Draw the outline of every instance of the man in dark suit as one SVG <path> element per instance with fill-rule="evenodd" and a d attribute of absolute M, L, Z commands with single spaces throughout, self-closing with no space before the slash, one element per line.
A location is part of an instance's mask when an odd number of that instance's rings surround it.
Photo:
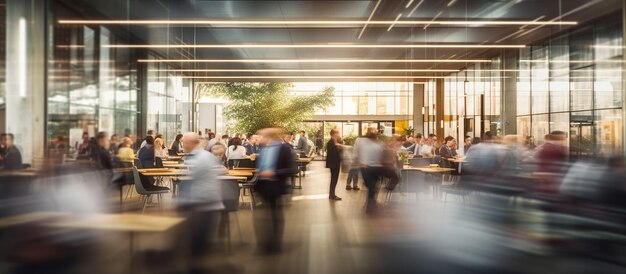
<path fill-rule="evenodd" d="M 341 148 L 339 131 L 336 129 L 331 129 L 330 134 L 330 139 L 327 145 L 327 149 L 326 168 L 330 168 L 331 176 L 329 198 L 331 200 L 341 200 L 341 198 L 335 195 L 335 191 L 338 180 L 340 170 L 341 162 Z"/>
<path fill-rule="evenodd" d="M 91 153 L 91 157 L 94 162 L 98 168 L 108 170 L 112 170 L 112 160 L 108 148 L 108 143 L 107 134 L 104 132 L 99 132 L 96 137 L 97 146 L 92 149 Z"/>
<path fill-rule="evenodd" d="M 263 201 L 265 209 L 261 211 L 267 214 L 259 214 L 254 218 L 260 218 L 255 221 L 257 237 L 261 251 L 269 253 L 275 253 L 280 251 L 284 224 L 282 208 L 280 201 L 281 196 L 287 193 L 288 188 L 287 179 L 296 172 L 292 149 L 289 144 L 282 143 L 279 129 L 275 128 L 268 128 L 260 131 L 263 146 L 256 161 L 259 177 L 258 181 L 255 187 L 255 191 L 259 193 Z"/>
<path fill-rule="evenodd" d="M 15 147 L 14 142 L 14 135 L 11 133 L 7 133 L 4 138 L 4 142 L 3 144 L 5 148 L 5 154 L 0 157 L 0 161 L 4 169 L 22 169 L 22 159 L 20 151 Z"/>

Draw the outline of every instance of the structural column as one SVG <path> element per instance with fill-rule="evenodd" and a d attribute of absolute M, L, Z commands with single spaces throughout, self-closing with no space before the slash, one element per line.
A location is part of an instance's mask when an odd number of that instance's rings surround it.
<path fill-rule="evenodd" d="M 622 70 L 622 112 L 621 110 L 622 116 L 622 154 L 626 157 L 626 68 L 625 70 L 626 62 L 626 4 L 626 0 L 622 0 L 622 20 L 623 24 L 622 28 L 623 34 L 622 40 L 623 42 L 622 48 L 623 52 L 622 57 L 623 55 Z"/>
<path fill-rule="evenodd" d="M 425 83 L 414 83 L 413 90 L 413 128 L 415 129 L 415 133 L 424 133 L 424 115 L 423 111 L 424 109 Z"/>
<path fill-rule="evenodd" d="M 444 127 L 443 123 L 444 119 L 444 79 L 436 79 L 435 110 L 435 134 L 438 136 L 438 140 L 443 140 L 444 136 Z"/>
<path fill-rule="evenodd" d="M 502 135 L 506 135 L 517 134 L 517 94 L 518 58 L 519 52 L 514 50 L 506 50 L 502 52 L 502 63 L 501 68 L 505 71 L 500 74 L 502 78 L 501 85 L 502 94 L 501 99 L 501 107 Z"/>
<path fill-rule="evenodd" d="M 24 163 L 32 163 L 34 158 L 44 157 L 46 149 L 46 100 L 45 83 L 46 7 L 47 1 L 29 0 L 8 0 L 6 6 L 6 116 L 6 132 L 14 134 L 16 145 L 21 151 Z"/>

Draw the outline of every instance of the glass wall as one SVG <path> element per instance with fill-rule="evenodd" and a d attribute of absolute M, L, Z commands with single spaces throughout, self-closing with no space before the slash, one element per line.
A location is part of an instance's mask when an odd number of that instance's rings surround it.
<path fill-rule="evenodd" d="M 321 110 L 317 111 L 316 115 L 406 115 L 408 116 L 413 114 L 413 84 L 410 82 L 302 82 L 298 83 L 293 83 L 292 93 L 298 95 L 306 95 L 318 93 L 326 87 L 335 87 L 334 106 L 325 111 Z"/>
<path fill-rule="evenodd" d="M 73 149 L 80 141 L 82 132 L 88 132 L 91 137 L 99 131 L 103 131 L 121 136 L 129 136 L 137 134 L 137 72 L 136 63 L 128 61 L 136 59 L 134 50 L 106 48 L 106 45 L 120 43 L 121 39 L 106 27 L 63 25 L 54 24 L 48 49 L 47 100 L 47 134 L 49 141 L 52 137 L 64 136 Z M 54 7 L 53 15 L 61 17 L 66 17 L 72 14 L 69 10 L 58 4 Z"/>
<path fill-rule="evenodd" d="M 501 130 L 501 67 L 501 62 L 499 58 L 493 58 L 491 62 L 471 64 L 464 70 L 450 75 L 444 79 L 443 121 L 444 135 L 454 137 L 458 140 L 462 140 L 465 136 L 480 137 L 484 132 L 489 131 L 499 134 Z M 428 109 L 428 133 L 435 133 L 432 119 L 434 118 L 435 82 L 431 80 L 428 85 L 428 100 L 426 105 Z"/>
<path fill-rule="evenodd" d="M 568 145 L 573 158 L 595 155 L 606 155 L 622 152 L 622 120 L 621 116 L 622 94 L 622 30 L 620 20 L 612 22 L 601 22 L 552 39 L 544 43 L 530 46 L 520 51 L 519 74 L 517 85 L 517 118 L 518 134 L 525 137 L 532 136 L 538 144 L 543 143 L 544 135 L 552 131 L 559 130 L 568 133 Z"/>
<path fill-rule="evenodd" d="M 163 63 L 148 63 L 148 73 L 147 82 L 148 89 L 147 96 L 148 102 L 146 127 L 164 135 L 168 142 L 173 141 L 176 135 L 191 130 L 189 118 L 184 122 L 182 117 L 190 117 L 184 113 L 190 113 L 190 104 L 185 104 L 185 102 L 189 102 L 191 97 L 191 81 L 178 73 L 167 71 L 175 68 Z M 159 59 L 155 56 L 150 56 L 150 59 Z"/>

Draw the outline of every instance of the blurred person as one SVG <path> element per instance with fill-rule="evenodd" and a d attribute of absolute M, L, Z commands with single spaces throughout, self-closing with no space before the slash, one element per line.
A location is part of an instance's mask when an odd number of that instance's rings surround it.
<path fill-rule="evenodd" d="M 146 135 L 148 135 L 145 137 L 149 137 L 148 136 L 152 137 L 152 140 L 153 142 L 156 137 L 156 132 L 154 130 L 150 129 L 151 130 L 148 130 Z M 147 144 L 146 140 L 148 139 L 144 138 L 143 142 L 141 143 L 140 148 L 142 148 Z"/>
<path fill-rule="evenodd" d="M 306 136 L 306 132 L 303 130 L 299 132 L 300 136 L 297 143 L 296 150 L 297 152 L 301 154 L 301 156 L 306 157 L 306 156 L 308 153 L 310 147 L 308 143 L 308 140 Z"/>
<path fill-rule="evenodd" d="M 524 144 L 525 147 L 530 150 L 534 150 L 536 148 L 535 141 L 533 136 L 527 136 L 525 141 Z"/>
<path fill-rule="evenodd" d="M 341 200 L 341 198 L 337 196 L 335 192 L 340 170 L 341 164 L 341 150 L 344 146 L 339 143 L 341 138 L 338 129 L 330 129 L 330 139 L 327 144 L 327 148 L 326 167 L 330 169 L 330 182 L 329 199 L 337 201 Z"/>
<path fill-rule="evenodd" d="M 228 146 L 230 139 L 229 135 L 226 134 L 221 136 L 221 140 L 220 143 L 224 145 L 225 147 L 229 147 Z"/>
<path fill-rule="evenodd" d="M 91 155 L 92 160 L 93 160 L 98 168 L 103 169 L 110 170 L 113 168 L 112 161 L 109 150 L 108 149 L 109 147 L 107 135 L 105 132 L 99 132 L 96 136 L 96 147 L 92 148 Z"/>
<path fill-rule="evenodd" d="M 155 140 L 157 139 L 161 139 L 163 141 L 161 147 L 161 148 L 166 150 L 168 148 L 165 145 L 165 139 L 163 135 L 164 134 L 158 134 L 155 136 Z"/>
<path fill-rule="evenodd" d="M 284 228 L 284 218 L 280 198 L 287 193 L 288 188 L 287 179 L 291 176 L 296 173 L 292 151 L 290 145 L 282 143 L 280 136 L 280 129 L 276 128 L 268 128 L 260 131 L 259 133 L 262 137 L 263 146 L 256 161 L 259 177 L 257 184 L 255 186 L 255 191 L 259 193 L 263 201 L 263 205 L 268 207 L 269 211 L 261 211 L 264 215 L 258 215 L 254 217 L 262 218 L 266 217 L 266 221 L 255 222 L 255 228 L 260 249 L 265 252 L 270 253 L 275 253 L 280 252 L 282 244 L 282 236 Z M 260 211 L 256 210 L 255 214 Z"/>
<path fill-rule="evenodd" d="M 567 161 L 568 155 L 567 148 L 564 143 L 566 136 L 565 132 L 559 131 L 554 131 L 546 136 L 544 143 L 536 148 L 533 157 L 536 167 L 536 171 L 539 172 L 545 173 L 536 188 L 537 191 L 544 192 L 556 192 Z"/>
<path fill-rule="evenodd" d="M 414 136 L 412 135 L 408 135 L 406 138 L 405 142 L 403 143 L 403 147 L 407 148 L 407 149 L 415 144 Z"/>
<path fill-rule="evenodd" d="M 177 152 L 181 152 L 183 147 L 182 140 L 183 134 L 177 134 L 174 141 L 172 143 L 170 147 L 170 150 Z"/>
<path fill-rule="evenodd" d="M 430 134 L 428 138 L 424 141 L 422 145 L 420 145 L 416 155 L 418 156 L 427 158 L 432 157 L 435 155 L 435 149 L 436 149 L 435 145 L 436 141 L 436 137 L 434 134 Z"/>
<path fill-rule="evenodd" d="M 154 147 L 155 157 L 164 158 L 166 158 L 168 154 L 167 150 L 165 149 L 164 148 L 164 140 L 161 138 L 156 138 L 154 141 Z"/>
<path fill-rule="evenodd" d="M 448 136 L 444 138 L 444 145 L 440 148 L 439 155 L 440 155 L 442 159 L 447 159 L 454 158 L 458 157 L 456 149 L 457 144 L 455 138 L 451 136 Z"/>
<path fill-rule="evenodd" d="M 89 140 L 90 140 L 88 132 L 83 132 L 82 137 L 82 141 L 79 145 L 78 141 L 75 145 L 76 149 L 78 155 L 89 155 L 89 149 L 90 145 Z"/>
<path fill-rule="evenodd" d="M 482 138 L 478 137 L 474 137 L 472 140 L 472 145 L 474 145 L 478 144 L 482 142 Z"/>
<path fill-rule="evenodd" d="M 321 151 L 323 146 L 323 135 L 321 130 L 318 130 L 315 135 L 315 139 L 314 144 L 316 149 L 316 153 L 317 155 L 321 155 Z"/>
<path fill-rule="evenodd" d="M 257 154 L 258 154 L 259 150 L 259 147 L 257 143 L 257 138 L 258 136 L 251 134 L 249 134 L 247 140 L 248 140 L 246 144 L 244 146 L 246 149 L 246 155 Z"/>
<path fill-rule="evenodd" d="M 219 143 L 218 143 L 213 146 L 212 146 L 210 151 L 219 161 L 223 166 L 229 166 L 227 165 L 226 150 L 227 149 L 223 144 Z"/>
<path fill-rule="evenodd" d="M 356 190 L 356 191 L 360 190 L 358 184 L 360 169 L 356 155 L 355 151 L 357 150 L 357 144 L 360 138 L 357 138 L 352 148 L 344 148 L 344 152 L 346 149 L 350 158 L 350 165 L 346 183 L 346 190 Z"/>
<path fill-rule="evenodd" d="M 109 142 L 109 146 L 108 149 L 111 155 L 116 155 L 119 144 L 119 140 L 117 134 L 113 134 L 110 138 Z"/>
<path fill-rule="evenodd" d="M 360 142 L 358 146 L 357 156 L 359 163 L 361 166 L 361 171 L 365 185 L 368 189 L 366 205 L 366 213 L 371 214 L 375 213 L 377 206 L 376 202 L 377 186 L 378 179 L 382 176 L 384 172 L 382 162 L 384 146 L 379 142 L 376 128 L 368 129 L 368 130 L 365 136 Z"/>
<path fill-rule="evenodd" d="M 402 145 L 402 137 L 397 134 L 393 134 L 389 142 L 383 151 L 382 165 L 383 167 L 382 172 L 382 176 L 389 179 L 388 183 L 385 187 L 389 190 L 393 190 L 399 182 L 399 171 L 402 167 L 402 164 L 399 160 L 399 152 L 403 150 Z"/>
<path fill-rule="evenodd" d="M 211 151 L 212 147 L 217 144 L 220 143 L 221 145 L 222 141 L 222 135 L 218 134 L 216 134 L 215 133 L 214 138 L 211 138 L 206 146 L 206 150 Z"/>
<path fill-rule="evenodd" d="M 290 146 L 293 150 L 293 144 L 292 146 L 293 139 L 293 135 L 290 133 L 286 133 L 288 134 L 284 134 L 283 139 L 282 137 L 283 143 L 290 145 Z"/>
<path fill-rule="evenodd" d="M 465 136 L 464 141 L 463 155 L 467 155 L 468 150 L 469 150 L 473 143 L 473 139 L 469 136 Z"/>
<path fill-rule="evenodd" d="M 184 143 L 184 150 L 188 152 L 185 162 L 192 166 L 189 172 L 190 179 L 184 180 L 181 184 L 180 196 L 178 201 L 179 209 L 187 218 L 188 235 L 190 236 L 191 258 L 191 273 L 198 272 L 207 250 L 207 238 L 212 238 L 216 232 L 219 222 L 221 211 L 225 209 L 222 188 L 217 176 L 223 174 L 223 170 L 220 166 L 219 160 L 200 146 L 200 136 L 193 132 L 188 132 L 183 135 L 182 139 Z"/>
<path fill-rule="evenodd" d="M 134 163 L 134 152 L 132 148 L 131 149 L 132 141 L 129 137 L 123 137 L 121 141 L 120 145 L 118 149 L 117 158 L 122 161 L 125 162 Z"/>
<path fill-rule="evenodd" d="M 466 161 L 463 165 L 464 175 L 465 173 L 469 176 L 477 176 L 471 179 L 475 179 L 479 177 L 486 178 L 497 176 L 501 168 L 507 153 L 506 148 L 503 146 L 494 142 L 492 137 L 488 137 L 491 138 L 482 142 L 472 145 L 468 151 L 466 157 Z M 476 141 L 477 137 L 474 141 Z"/>
<path fill-rule="evenodd" d="M 5 145 L 6 133 L 0 133 L 0 157 L 4 156 L 6 154 L 7 150 L 6 146 Z"/>
<path fill-rule="evenodd" d="M 3 169 L 7 170 L 18 169 L 22 169 L 23 165 L 21 153 L 15 145 L 14 140 L 14 135 L 11 133 L 7 133 L 4 138 L 3 144 L 5 148 L 5 154 L 2 156 L 0 156 L 0 165 Z"/>
<path fill-rule="evenodd" d="M 59 134 L 53 140 L 51 144 L 50 151 L 50 156 L 51 158 L 56 160 L 61 161 L 63 160 L 63 156 L 67 154 L 69 151 L 65 142 L 65 139 L 63 135 Z"/>
<path fill-rule="evenodd" d="M 241 139 L 237 137 L 235 137 L 230 140 L 231 144 L 226 151 L 226 154 L 227 160 L 235 160 L 244 159 L 246 155 L 246 149 L 241 144 Z"/>
<path fill-rule="evenodd" d="M 227 147 L 229 147 L 233 145 L 233 143 L 232 143 L 234 138 L 240 138 L 241 134 L 240 133 L 236 133 L 232 138 L 228 139 L 228 140 L 226 144 Z"/>
<path fill-rule="evenodd" d="M 147 168 L 154 167 L 155 150 L 154 145 L 154 139 L 152 136 L 148 135 L 144 140 L 145 145 L 138 150 L 137 153 L 137 157 L 139 161 L 140 161 L 144 168 Z"/>

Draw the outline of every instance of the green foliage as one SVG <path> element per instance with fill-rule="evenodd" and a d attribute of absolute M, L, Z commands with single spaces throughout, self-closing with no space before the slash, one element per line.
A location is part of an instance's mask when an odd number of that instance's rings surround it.
<path fill-rule="evenodd" d="M 412 136 L 414 134 L 415 130 L 413 127 L 406 127 L 408 128 L 403 128 L 404 134 L 408 136 Z"/>
<path fill-rule="evenodd" d="M 351 134 L 349 135 L 344 137 L 343 140 L 344 144 L 346 145 L 353 146 L 358 136 L 354 135 L 356 134 Z"/>
<path fill-rule="evenodd" d="M 200 95 L 227 99 L 230 103 L 224 107 L 224 116 L 230 122 L 229 127 L 239 132 L 251 133 L 263 128 L 272 127 L 283 127 L 288 131 L 295 132 L 302 128 L 304 120 L 311 119 L 317 108 L 325 109 L 333 105 L 334 88 L 328 87 L 317 94 L 306 96 L 298 96 L 292 95 L 288 91 L 293 85 L 289 83 L 222 83 L 224 84 L 203 85 L 198 88 Z"/>

